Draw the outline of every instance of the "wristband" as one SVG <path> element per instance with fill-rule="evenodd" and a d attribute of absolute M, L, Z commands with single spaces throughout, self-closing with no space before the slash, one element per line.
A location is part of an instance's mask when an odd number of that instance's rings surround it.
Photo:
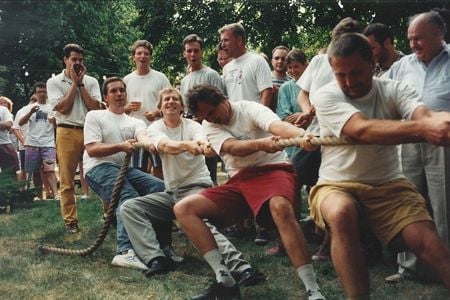
<path fill-rule="evenodd" d="M 76 86 L 80 87 L 84 87 L 84 83 L 81 83 Z"/>

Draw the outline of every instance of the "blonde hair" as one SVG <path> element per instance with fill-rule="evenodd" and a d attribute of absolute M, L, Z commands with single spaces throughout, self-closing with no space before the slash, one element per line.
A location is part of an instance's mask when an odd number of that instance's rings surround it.
<path fill-rule="evenodd" d="M 8 110 L 11 112 L 12 112 L 13 105 L 13 101 L 10 99 L 4 96 L 0 96 L 0 102 L 4 101 L 5 102 L 6 102 Z"/>
<path fill-rule="evenodd" d="M 159 109 L 161 109 L 162 105 L 162 102 L 164 95 L 169 94 L 176 94 L 181 104 L 182 108 L 184 108 L 183 98 L 180 92 L 177 88 L 173 87 L 168 87 L 163 89 L 162 89 L 159 94 L 159 101 L 157 107 Z"/>

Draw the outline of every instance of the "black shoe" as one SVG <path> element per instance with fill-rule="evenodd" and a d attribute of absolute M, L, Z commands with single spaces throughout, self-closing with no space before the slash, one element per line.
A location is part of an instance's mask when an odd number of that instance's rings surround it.
<path fill-rule="evenodd" d="M 254 243 L 257 245 L 267 245 L 270 239 L 270 238 L 269 234 L 267 230 L 263 228 L 261 228 L 257 230 L 255 240 L 254 238 Z"/>
<path fill-rule="evenodd" d="M 164 251 L 165 256 L 169 258 L 176 264 L 181 264 L 184 260 L 184 258 L 183 257 L 176 254 L 172 246 L 167 246 L 162 249 L 163 253 Z"/>
<path fill-rule="evenodd" d="M 71 224 L 66 224 L 65 227 L 65 232 L 71 234 L 75 234 L 79 232 L 80 231 L 77 223 L 69 223 Z"/>
<path fill-rule="evenodd" d="M 266 280 L 266 276 L 262 273 L 252 268 L 249 268 L 244 271 L 238 276 L 237 283 L 240 286 L 250 286 L 255 285 L 261 282 Z"/>
<path fill-rule="evenodd" d="M 241 231 L 237 225 L 233 225 L 224 229 L 223 234 L 229 239 L 238 238 L 242 238 L 244 235 L 242 231 Z"/>
<path fill-rule="evenodd" d="M 193 297 L 192 300 L 237 300 L 241 299 L 239 286 L 236 284 L 231 287 L 227 287 L 218 282 L 214 281 L 209 287 L 200 294 Z"/>
<path fill-rule="evenodd" d="M 143 271 L 146 277 L 151 277 L 155 275 L 164 274 L 165 274 L 171 271 L 175 270 L 175 266 L 173 262 L 170 258 L 164 257 L 160 256 L 162 257 L 157 257 L 153 259 L 149 262 L 148 267 L 149 268 L 147 271 Z"/>

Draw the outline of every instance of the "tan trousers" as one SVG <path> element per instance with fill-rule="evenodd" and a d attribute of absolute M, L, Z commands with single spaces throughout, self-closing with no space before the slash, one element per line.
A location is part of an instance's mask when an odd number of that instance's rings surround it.
<path fill-rule="evenodd" d="M 75 129 L 58 127 L 56 137 L 56 145 L 60 182 L 60 189 L 61 203 L 60 201 L 61 214 L 65 224 L 78 224 L 76 202 L 74 184 L 74 179 L 78 163 L 84 150 L 83 129 Z"/>

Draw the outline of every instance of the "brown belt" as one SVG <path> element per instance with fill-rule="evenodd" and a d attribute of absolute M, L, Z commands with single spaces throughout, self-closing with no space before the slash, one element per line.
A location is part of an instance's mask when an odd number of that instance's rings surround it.
<path fill-rule="evenodd" d="M 79 126 L 66 124 L 57 124 L 57 127 L 67 128 L 72 129 L 76 129 L 83 130 L 83 126 Z"/>

